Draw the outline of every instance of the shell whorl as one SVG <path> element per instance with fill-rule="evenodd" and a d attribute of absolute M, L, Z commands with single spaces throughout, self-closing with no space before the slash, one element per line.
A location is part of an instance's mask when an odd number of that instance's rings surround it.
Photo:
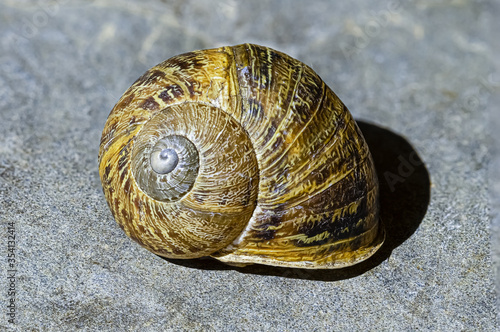
<path fill-rule="evenodd" d="M 197 147 L 190 140 L 183 136 L 174 134 L 156 136 L 152 133 L 144 129 L 152 127 L 149 121 L 147 126 L 140 132 L 132 153 L 132 172 L 138 184 L 140 189 L 156 200 L 168 202 L 173 202 L 180 199 L 192 189 L 198 175 L 199 165 L 199 159 Z"/>
<path fill-rule="evenodd" d="M 116 220 L 128 235 L 153 252 L 170 258 L 191 258 L 209 255 L 228 263 L 253 263 L 306 268 L 337 268 L 354 264 L 372 255 L 384 241 L 384 232 L 379 222 L 378 183 L 369 150 L 355 122 L 342 102 L 308 66 L 284 54 L 261 46 L 246 44 L 238 46 L 192 52 L 174 57 L 150 69 L 127 90 L 110 114 L 102 136 L 99 156 L 100 174 L 106 198 Z"/>

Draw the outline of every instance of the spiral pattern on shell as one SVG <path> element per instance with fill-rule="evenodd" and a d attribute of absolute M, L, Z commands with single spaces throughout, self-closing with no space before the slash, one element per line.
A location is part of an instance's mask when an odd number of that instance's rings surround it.
<path fill-rule="evenodd" d="M 238 264 L 258 263 L 279 266 L 310 268 L 337 268 L 354 264 L 371 256 L 384 241 L 384 232 L 379 221 L 378 183 L 370 153 L 361 133 L 346 107 L 313 70 L 299 61 L 272 49 L 250 44 L 191 52 L 171 58 L 149 70 L 127 90 L 110 114 L 102 135 L 99 157 L 99 169 L 105 195 L 113 215 L 126 234 L 154 253 L 171 258 L 195 258 L 209 255 L 227 263 Z"/>

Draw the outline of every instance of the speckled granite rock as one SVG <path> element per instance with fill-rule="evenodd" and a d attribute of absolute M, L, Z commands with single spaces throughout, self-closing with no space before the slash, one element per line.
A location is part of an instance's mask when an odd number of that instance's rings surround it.
<path fill-rule="evenodd" d="M 15 324 L 8 323 L 8 302 L 2 302 L 0 330 L 66 331 L 75 330 L 199 331 L 402 330 L 441 331 L 462 330 L 496 330 L 495 272 L 491 260 L 488 165 L 495 158 L 488 149 L 487 112 L 497 106 L 500 76 L 494 62 L 494 22 L 500 13 L 499 6 L 492 1 L 410 2 L 405 1 L 348 3 L 265 1 L 93 1 L 18 2 L 5 1 L 0 4 L 0 133 L 0 211 L 3 235 L 1 293 L 5 295 L 15 285 Z M 370 261 L 342 271 L 305 271 L 262 267 L 230 268 L 212 261 L 167 261 L 151 254 L 128 239 L 113 220 L 103 197 L 97 170 L 98 143 L 108 113 L 126 88 L 149 67 L 180 52 L 250 42 L 277 48 L 311 65 L 343 100 L 360 123 L 374 154 L 382 188 L 382 215 L 390 230 L 387 245 Z M 15 283 L 11 285 L 8 234 L 15 228 Z M 493 229 L 500 230 L 497 213 Z M 493 236 L 497 255 L 499 240 Z M 499 189 L 490 184 L 491 194 Z"/>

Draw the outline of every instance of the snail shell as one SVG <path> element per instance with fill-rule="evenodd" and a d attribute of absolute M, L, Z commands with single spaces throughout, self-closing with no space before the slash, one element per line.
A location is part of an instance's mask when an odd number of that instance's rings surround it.
<path fill-rule="evenodd" d="M 173 57 L 150 69 L 128 89 L 110 113 L 102 135 L 99 154 L 99 171 L 106 199 L 115 219 L 127 235 L 155 254 L 170 258 L 192 258 L 211 256 L 228 264 L 241 265 L 254 263 L 299 268 L 339 268 L 352 265 L 370 257 L 383 243 L 385 234 L 379 220 L 378 182 L 369 150 L 358 127 L 344 104 L 310 67 L 278 51 L 251 44 L 191 52 Z"/>

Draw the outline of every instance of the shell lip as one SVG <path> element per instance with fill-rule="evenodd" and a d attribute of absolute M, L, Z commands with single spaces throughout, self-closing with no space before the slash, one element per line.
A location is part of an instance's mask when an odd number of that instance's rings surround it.
<path fill-rule="evenodd" d="M 270 258 L 265 256 L 247 255 L 239 255 L 235 256 L 231 255 L 218 256 L 214 254 L 210 256 L 226 264 L 238 267 L 242 267 L 254 264 L 260 264 L 268 266 L 291 268 L 310 269 L 319 270 L 336 269 L 340 269 L 353 266 L 367 260 L 380 250 L 386 239 L 386 233 L 384 225 L 381 218 L 379 217 L 377 225 L 377 233 L 373 239 L 368 245 L 360 247 L 353 251 L 349 252 L 345 259 L 335 259 L 331 262 L 321 263 L 307 260 L 297 261 L 293 261 L 279 260 L 275 258 Z"/>

